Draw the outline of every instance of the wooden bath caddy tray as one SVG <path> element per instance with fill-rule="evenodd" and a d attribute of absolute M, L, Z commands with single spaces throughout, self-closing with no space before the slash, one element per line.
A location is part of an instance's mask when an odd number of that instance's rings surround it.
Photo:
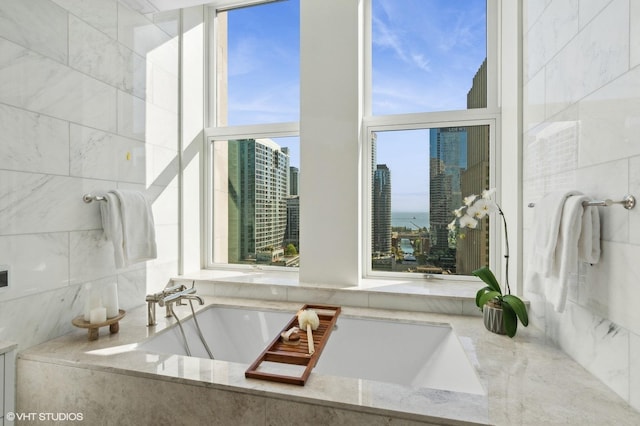
<path fill-rule="evenodd" d="M 322 352 L 336 323 L 341 308 L 336 306 L 306 304 L 301 309 L 310 309 L 316 312 L 320 321 L 319 327 L 312 332 L 315 351 L 313 355 L 309 355 L 306 328 L 299 331 L 300 338 L 297 344 L 286 343 L 281 340 L 281 331 L 246 371 L 244 377 L 260 379 L 303 386 L 306 382 L 310 374 Z M 298 324 L 297 313 L 282 330 L 283 333 Z"/>

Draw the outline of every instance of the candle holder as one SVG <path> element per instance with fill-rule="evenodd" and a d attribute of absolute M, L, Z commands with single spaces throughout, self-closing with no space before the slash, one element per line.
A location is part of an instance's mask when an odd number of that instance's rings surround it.
<path fill-rule="evenodd" d="M 110 334 L 118 333 L 119 329 L 119 321 L 124 317 L 126 312 L 119 308 L 119 313 L 116 317 L 108 318 L 105 322 L 93 323 L 84 320 L 84 315 L 80 315 L 72 320 L 72 324 L 77 327 L 82 328 L 88 328 L 88 340 L 91 341 L 99 339 L 99 327 L 109 326 Z"/>

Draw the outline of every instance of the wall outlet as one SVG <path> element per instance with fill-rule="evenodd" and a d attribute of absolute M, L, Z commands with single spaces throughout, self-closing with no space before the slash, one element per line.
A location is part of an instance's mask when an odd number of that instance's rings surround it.
<path fill-rule="evenodd" d="M 8 269 L 9 269 L 8 265 L 0 265 L 0 288 L 4 288 L 8 287 L 9 282 L 8 275 Z"/>

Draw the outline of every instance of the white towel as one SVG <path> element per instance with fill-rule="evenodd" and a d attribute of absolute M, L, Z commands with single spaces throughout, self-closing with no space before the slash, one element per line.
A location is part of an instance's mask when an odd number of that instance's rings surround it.
<path fill-rule="evenodd" d="M 137 191 L 115 190 L 105 194 L 106 202 L 101 203 L 102 224 L 106 238 L 112 241 L 114 248 L 115 265 L 119 269 L 135 263 L 157 258 L 157 251 L 155 239 L 155 229 L 152 211 L 143 194 Z"/>
<path fill-rule="evenodd" d="M 555 252 L 553 266 L 551 272 L 545 283 L 545 293 L 547 300 L 551 302 L 557 312 L 563 312 L 565 307 L 568 287 L 570 278 L 577 276 L 578 258 L 578 243 L 582 230 L 584 208 L 582 203 L 590 199 L 583 195 L 569 197 L 565 202 L 563 210 L 559 233 Z"/>
<path fill-rule="evenodd" d="M 529 260 L 528 270 L 533 273 L 541 277 L 548 277 L 553 267 L 554 257 L 558 236 L 559 234 L 563 208 L 567 197 L 574 195 L 581 194 L 576 191 L 567 191 L 550 193 L 537 202 L 535 207 L 533 233 L 534 238 L 531 256 Z M 537 291 L 541 290 L 538 280 L 534 280 L 532 291 Z"/>
<path fill-rule="evenodd" d="M 601 254 L 600 241 L 600 227 L 599 208 L 592 206 L 584 208 L 584 212 L 582 216 L 582 222 L 581 233 L 578 242 L 578 260 L 586 263 L 593 264 L 598 263 Z"/>

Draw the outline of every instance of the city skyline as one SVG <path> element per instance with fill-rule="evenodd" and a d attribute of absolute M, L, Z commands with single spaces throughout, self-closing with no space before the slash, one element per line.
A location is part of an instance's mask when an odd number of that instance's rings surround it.
<path fill-rule="evenodd" d="M 373 113 L 377 115 L 445 110 L 466 109 L 466 97 L 474 75 L 486 56 L 486 0 L 473 0 L 459 4 L 445 0 L 372 0 Z M 290 0 L 231 10 L 229 15 L 229 125 L 236 125 L 275 122 L 294 122 L 299 120 L 299 1 Z M 378 163 L 386 163 L 394 175 L 394 190 L 392 194 L 392 212 L 429 211 L 429 136 L 426 128 L 427 138 L 408 132 L 386 132 L 378 149 Z M 289 144 L 279 144 L 290 148 L 291 165 L 299 168 L 301 173 L 299 138 L 292 137 Z"/>

